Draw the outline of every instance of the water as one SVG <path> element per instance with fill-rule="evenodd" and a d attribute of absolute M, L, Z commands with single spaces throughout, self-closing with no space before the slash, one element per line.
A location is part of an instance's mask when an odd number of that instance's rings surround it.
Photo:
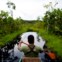
<path fill-rule="evenodd" d="M 41 47 L 43 50 L 43 47 L 45 43 L 46 42 L 42 39 L 41 35 L 40 37 L 36 32 L 27 32 L 25 33 L 21 34 L 23 35 L 19 35 L 21 36 L 21 40 L 26 43 L 28 44 L 28 39 L 27 39 L 29 35 L 33 35 L 34 37 L 34 44 L 37 46 Z M 19 58 L 24 56 L 24 53 L 19 51 L 18 49 L 18 45 L 16 44 L 14 48 L 14 56 L 17 56 Z M 22 44 L 23 47 L 25 44 Z"/>

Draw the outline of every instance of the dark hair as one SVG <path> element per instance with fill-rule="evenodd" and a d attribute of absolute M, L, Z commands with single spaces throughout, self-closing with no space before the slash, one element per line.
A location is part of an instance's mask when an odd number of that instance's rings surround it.
<path fill-rule="evenodd" d="M 34 42 L 34 36 L 33 35 L 29 35 L 28 38 L 28 40 L 29 44 L 33 44 Z"/>
<path fill-rule="evenodd" d="M 42 53 L 43 51 L 44 50 L 39 50 L 39 53 Z"/>
<path fill-rule="evenodd" d="M 43 49 L 47 49 L 48 48 L 45 44 L 43 47 Z"/>

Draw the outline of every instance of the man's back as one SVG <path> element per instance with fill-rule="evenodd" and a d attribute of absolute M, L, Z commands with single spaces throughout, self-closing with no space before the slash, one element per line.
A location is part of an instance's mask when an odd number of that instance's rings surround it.
<path fill-rule="evenodd" d="M 21 50 L 22 51 L 23 51 L 26 57 L 38 57 L 39 50 L 41 50 L 41 48 L 37 46 L 31 45 L 27 46 L 25 46 L 20 48 Z"/>

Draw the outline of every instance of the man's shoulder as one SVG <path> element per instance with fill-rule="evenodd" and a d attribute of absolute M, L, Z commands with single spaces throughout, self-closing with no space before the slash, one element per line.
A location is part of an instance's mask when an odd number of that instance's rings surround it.
<path fill-rule="evenodd" d="M 21 48 L 21 51 L 25 52 L 29 50 L 28 46 L 24 45 L 26 46 L 21 46 L 20 50 Z"/>
<path fill-rule="evenodd" d="M 40 48 L 42 47 L 37 46 L 36 45 L 34 49 L 38 52 L 43 49 Z"/>
<path fill-rule="evenodd" d="M 36 46 L 35 47 L 35 48 L 40 50 L 41 48 L 42 47 Z"/>

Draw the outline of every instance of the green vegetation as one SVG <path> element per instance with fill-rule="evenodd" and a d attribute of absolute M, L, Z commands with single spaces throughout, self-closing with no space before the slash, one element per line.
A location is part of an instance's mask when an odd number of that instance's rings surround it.
<path fill-rule="evenodd" d="M 21 31 L 16 31 L 18 32 L 13 32 L 15 33 L 8 34 L 4 36 L 0 39 L 0 46 L 2 46 L 9 42 L 11 42 L 14 38 L 18 37 L 16 36 L 21 34 Z"/>
<path fill-rule="evenodd" d="M 62 8 L 61 10 L 59 9 L 55 9 L 51 11 L 48 11 L 46 12 L 44 17 L 43 20 L 45 23 L 45 25 L 48 31 L 50 31 L 50 33 L 52 33 L 56 34 L 54 33 L 58 34 L 62 34 Z M 56 33 L 57 32 L 59 33 Z"/>
<path fill-rule="evenodd" d="M 0 14 L 0 46 L 2 46 L 9 42 L 10 42 L 19 35 L 23 33 L 24 32 L 28 32 L 26 31 L 32 30 L 36 32 L 41 36 L 42 36 L 42 37 L 46 42 L 48 47 L 54 48 L 52 49 L 57 52 L 58 55 L 62 56 L 62 49 L 61 51 L 62 45 L 61 47 L 62 43 L 62 33 L 61 35 L 62 31 L 62 10 L 60 9 L 54 9 L 54 10 L 50 12 L 51 11 L 48 11 L 46 12 L 44 18 L 43 16 L 43 21 L 38 20 L 34 21 L 35 20 L 31 21 L 25 21 L 19 17 L 20 18 L 14 19 L 12 18 L 14 17 L 10 17 L 8 13 L 9 12 L 1 11 Z"/>
<path fill-rule="evenodd" d="M 62 48 L 62 45 L 61 47 L 62 43 L 62 37 L 60 36 L 59 36 L 52 34 L 49 33 L 45 30 L 41 29 L 39 32 L 39 33 L 46 42 L 46 43 L 48 47 L 48 48 L 52 48 L 53 50 L 57 52 L 58 55 L 62 56 L 62 50 L 61 52 Z"/>

